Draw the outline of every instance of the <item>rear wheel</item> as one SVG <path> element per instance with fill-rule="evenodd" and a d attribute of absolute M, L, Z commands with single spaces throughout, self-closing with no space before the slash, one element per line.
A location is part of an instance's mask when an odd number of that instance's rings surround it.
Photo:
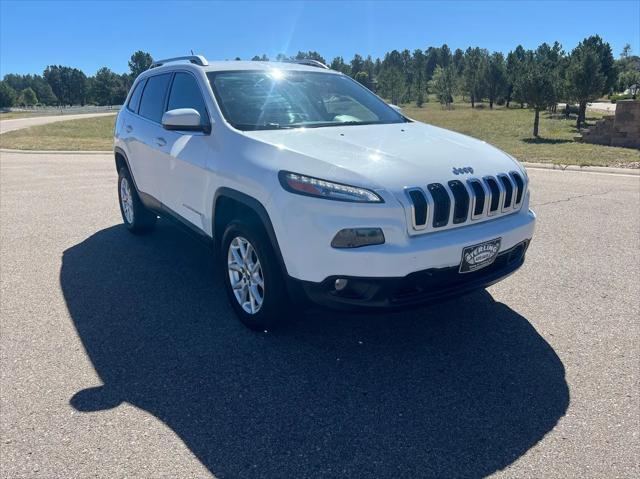
<path fill-rule="evenodd" d="M 286 305 L 288 300 L 281 270 L 275 258 L 271 244 L 265 232 L 260 226 L 234 221 L 227 226 L 222 239 L 220 251 L 220 264 L 226 289 L 231 303 L 239 319 L 248 327 L 255 330 L 262 330 L 279 326 L 288 320 Z"/>
<path fill-rule="evenodd" d="M 123 221 L 128 230 L 135 234 L 142 234 L 150 232 L 155 226 L 157 219 L 157 215 L 151 211 L 144 207 L 138 195 L 128 170 L 124 167 L 119 170 L 118 186 L 119 202 Z"/>

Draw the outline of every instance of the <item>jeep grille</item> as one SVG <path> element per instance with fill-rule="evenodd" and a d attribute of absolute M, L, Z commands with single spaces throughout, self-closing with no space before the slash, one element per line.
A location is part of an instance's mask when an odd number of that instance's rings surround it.
<path fill-rule="evenodd" d="M 507 173 L 502 173 L 495 176 L 486 176 L 482 178 L 470 178 L 465 181 L 457 180 L 452 180 L 445 184 L 435 183 L 428 184 L 424 189 L 420 187 L 407 188 L 406 192 L 411 208 L 410 212 L 412 229 L 417 232 L 436 231 L 445 227 L 462 226 L 476 221 L 489 219 L 518 211 L 522 205 L 526 188 L 526 183 L 520 173 L 514 171 Z"/>

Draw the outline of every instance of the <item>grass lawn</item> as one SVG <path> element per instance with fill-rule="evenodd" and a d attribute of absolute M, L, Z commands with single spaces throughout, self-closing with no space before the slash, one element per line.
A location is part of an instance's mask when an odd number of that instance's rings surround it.
<path fill-rule="evenodd" d="M 33 111 L 13 111 L 11 112 L 0 112 L 0 121 L 3 120 L 16 119 L 34 117 L 47 115 L 45 113 Z"/>
<path fill-rule="evenodd" d="M 111 150 L 113 146 L 113 135 L 115 115 L 65 121 L 32 127 L 20 130 L 13 131 L 0 135 L 0 148 L 31 150 Z"/>
<path fill-rule="evenodd" d="M 444 110 L 436 101 L 430 101 L 421 108 L 411 105 L 404 106 L 403 110 L 409 117 L 469 135 L 486 141 L 504 150 L 522 161 L 580 165 L 621 166 L 640 162 L 640 150 L 596 145 L 576 142 L 572 139 L 579 134 L 575 129 L 575 119 L 566 120 L 561 113 L 552 117 L 545 112 L 541 113 L 539 139 L 532 138 L 533 113 L 527 109 L 496 107 L 492 111 L 484 103 L 479 108 L 471 109 L 469 104 L 456 103 L 453 110 Z M 99 117 L 66 121 L 47 125 L 37 126 L 0 135 L 0 147 L 30 150 L 111 150 L 115 116 Z M 602 117 L 602 113 L 587 111 L 588 121 L 591 125 Z"/>
<path fill-rule="evenodd" d="M 414 119 L 459 132 L 488 142 L 502 149 L 522 161 L 580 165 L 621 166 L 640 161 L 640 151 L 633 149 L 606 146 L 575 142 L 573 138 L 579 135 L 575 128 L 575 117 L 567 120 L 560 114 L 551 116 L 545 112 L 541 113 L 539 133 L 540 137 L 536 139 L 532 136 L 534 113 L 526 109 L 497 107 L 491 110 L 484 104 L 478 109 L 471 109 L 470 104 L 456 103 L 453 110 L 443 110 L 438 102 L 432 101 L 418 108 L 414 105 L 408 105 L 402 108 L 406 115 Z M 593 124 L 604 114 L 592 111 L 587 111 L 588 124 Z"/>

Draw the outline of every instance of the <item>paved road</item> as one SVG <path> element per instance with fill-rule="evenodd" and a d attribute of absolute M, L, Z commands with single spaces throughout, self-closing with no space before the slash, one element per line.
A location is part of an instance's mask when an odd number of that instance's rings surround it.
<path fill-rule="evenodd" d="M 616 103 L 604 102 L 591 102 L 593 103 L 588 103 L 587 109 L 597 110 L 613 114 L 614 112 L 615 114 L 616 107 Z"/>
<path fill-rule="evenodd" d="M 587 108 L 591 110 L 597 110 L 603 112 L 609 113 L 610 114 L 614 114 L 616 109 L 616 103 L 604 102 L 593 102 L 587 104 Z M 558 103 L 558 111 L 564 110 L 566 103 Z"/>
<path fill-rule="evenodd" d="M 47 116 L 23 118 L 4 120 L 0 120 L 0 134 L 33 126 L 83 118 L 88 118 L 102 116 L 114 115 L 118 112 L 101 113 L 97 113 L 70 115 Z"/>
<path fill-rule="evenodd" d="M 405 313 L 349 316 L 330 312 L 300 312 L 298 326 L 281 332 L 251 333 L 233 319 L 206 247 L 163 221 L 151 237 L 134 237 L 123 230 L 116 204 L 115 172 L 109 155 L 1 154 L 1 281 L 0 472 L 2 477 L 296 477 L 468 477 L 553 478 L 638 477 L 640 473 L 639 402 L 640 178 L 592 173 L 531 170 L 533 199 L 540 223 L 524 269 L 500 284 L 457 301 Z"/>

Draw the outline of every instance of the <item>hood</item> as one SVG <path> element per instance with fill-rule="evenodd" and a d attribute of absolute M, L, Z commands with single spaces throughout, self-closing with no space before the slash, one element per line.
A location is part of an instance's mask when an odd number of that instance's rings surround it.
<path fill-rule="evenodd" d="M 406 187 L 421 186 L 435 182 L 443 183 L 455 178 L 478 177 L 521 170 L 517 162 L 505 153 L 483 141 L 444 129 L 418 122 L 396 124 L 370 125 L 282 130 L 264 130 L 243 132 L 249 137 L 319 161 L 305 163 L 304 167 L 292 168 L 295 172 L 330 180 L 341 181 L 347 180 L 349 176 L 365 179 L 369 184 L 358 185 L 396 190 Z M 473 174 L 454 175 L 454 168 L 472 167 Z"/>

